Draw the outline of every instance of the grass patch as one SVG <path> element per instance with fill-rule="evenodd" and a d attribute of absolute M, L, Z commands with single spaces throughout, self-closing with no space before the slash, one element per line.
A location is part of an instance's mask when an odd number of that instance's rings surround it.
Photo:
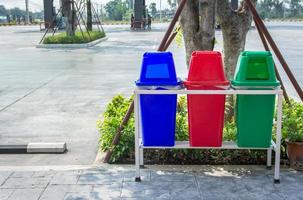
<path fill-rule="evenodd" d="M 104 32 L 96 31 L 90 31 L 89 34 L 87 32 L 83 32 L 83 36 L 82 33 L 79 31 L 78 30 L 75 34 L 75 36 L 70 37 L 66 35 L 66 32 L 63 32 L 56 35 L 47 37 L 43 40 L 43 44 L 77 44 L 88 43 L 95 40 L 105 37 L 105 33 Z"/>

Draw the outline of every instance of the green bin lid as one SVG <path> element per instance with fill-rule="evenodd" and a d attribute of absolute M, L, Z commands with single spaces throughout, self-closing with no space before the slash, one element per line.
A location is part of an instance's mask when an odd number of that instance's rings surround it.
<path fill-rule="evenodd" d="M 258 87 L 262 86 L 269 87 L 276 87 L 280 85 L 280 82 L 277 80 L 275 72 L 273 59 L 271 53 L 267 51 L 245 51 L 240 54 L 237 65 L 234 77 L 232 84 L 234 86 L 245 86 Z"/>

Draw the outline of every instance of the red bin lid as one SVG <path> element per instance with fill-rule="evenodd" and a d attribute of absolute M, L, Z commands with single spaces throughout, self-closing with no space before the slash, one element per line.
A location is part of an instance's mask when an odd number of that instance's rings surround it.
<path fill-rule="evenodd" d="M 189 72 L 188 77 L 186 82 L 185 80 L 185 85 L 192 85 L 190 84 L 199 85 L 210 85 L 217 86 L 224 85 L 229 85 L 229 81 L 226 79 L 223 66 L 221 53 L 216 51 L 194 51 L 192 54 L 190 64 Z"/>

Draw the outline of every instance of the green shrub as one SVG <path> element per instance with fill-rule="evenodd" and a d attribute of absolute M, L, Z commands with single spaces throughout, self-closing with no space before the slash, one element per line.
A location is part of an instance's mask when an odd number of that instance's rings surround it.
<path fill-rule="evenodd" d="M 132 99 L 127 99 L 119 95 L 112 99 L 112 100 L 107 106 L 106 110 L 103 115 L 103 120 L 97 120 L 97 126 L 101 135 L 100 146 L 103 151 L 110 149 L 113 138 L 123 118 L 127 111 Z M 134 128 L 134 118 L 133 113 L 130 119 L 123 130 L 122 133 L 119 144 L 113 149 L 113 153 L 111 159 L 112 162 L 116 162 L 122 158 L 132 157 L 134 150 L 134 139 L 135 141 L 134 133 L 135 129 Z"/>
<path fill-rule="evenodd" d="M 149 150 L 150 149 L 144 151 L 145 163 L 153 163 L 162 164 L 166 163 L 173 164 L 247 164 L 264 164 L 266 161 L 266 155 L 265 151 L 255 150 L 227 150 L 205 149 L 201 150 L 185 149 L 179 149 L 163 150 L 159 149 Z M 103 119 L 98 120 L 97 125 L 100 135 L 100 147 L 103 152 L 109 149 L 114 136 L 127 110 L 132 99 L 127 99 L 119 95 L 113 98 L 113 100 L 107 105 L 106 110 L 103 114 Z M 110 162 L 115 163 L 127 163 L 134 162 L 134 117 L 133 114 L 122 133 L 120 143 L 113 149 L 113 153 Z M 178 101 L 176 120 L 176 140 L 181 141 L 188 140 L 187 102 L 185 97 L 180 97 Z M 235 122 L 233 121 L 225 124 L 224 131 L 224 140 L 229 141 L 235 141 L 236 137 L 236 129 Z"/>
<path fill-rule="evenodd" d="M 79 31 L 77 31 L 73 37 L 66 36 L 66 32 L 63 32 L 56 35 L 47 37 L 43 40 L 43 44 L 76 44 L 87 43 L 101 38 L 105 37 L 105 33 L 104 32 L 96 31 L 90 31 L 89 33 L 85 32 L 84 31 L 82 36 L 82 33 Z"/>
<path fill-rule="evenodd" d="M 291 142 L 303 142 L 303 103 L 301 102 L 297 102 L 291 99 L 290 102 L 292 103 L 288 104 L 288 103 L 284 101 L 283 104 L 283 120 L 282 118 L 283 123 L 282 128 L 282 132 L 283 140 L 287 140 Z"/>

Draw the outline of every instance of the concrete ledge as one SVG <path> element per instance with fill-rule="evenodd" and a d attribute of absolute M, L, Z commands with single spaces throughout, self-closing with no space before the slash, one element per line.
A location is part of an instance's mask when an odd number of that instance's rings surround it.
<path fill-rule="evenodd" d="M 109 37 L 104 37 L 97 40 L 91 41 L 93 42 L 78 44 L 40 44 L 36 45 L 36 48 L 55 49 L 71 49 L 88 48 L 94 46 L 98 44 L 107 40 L 108 38 Z"/>
<path fill-rule="evenodd" d="M 27 146 L 27 153 L 63 153 L 65 152 L 67 148 L 66 149 L 66 144 L 65 142 L 63 143 L 29 143 Z"/>
<path fill-rule="evenodd" d="M 58 154 L 65 153 L 67 150 L 67 146 L 65 142 L 61 142 L 63 143 L 33 143 L 14 145 L 0 145 L 0 154 L 17 154 L 36 153 L 53 153 Z"/>

